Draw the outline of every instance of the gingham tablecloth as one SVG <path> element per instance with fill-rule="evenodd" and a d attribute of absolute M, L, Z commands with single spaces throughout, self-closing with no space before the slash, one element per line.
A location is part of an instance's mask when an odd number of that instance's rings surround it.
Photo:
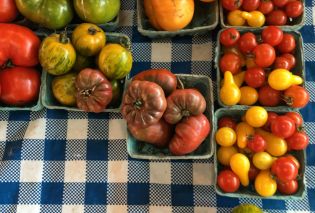
<path fill-rule="evenodd" d="M 132 159 L 128 157 L 126 147 L 126 125 L 119 113 L 109 113 L 93 114 L 55 110 L 44 110 L 37 112 L 0 112 L 0 212 L 36 213 L 41 212 L 69 212 L 73 213 L 88 212 L 111 212 L 115 213 L 134 212 L 212 212 L 229 212 L 231 208 L 241 203 L 253 203 L 261 207 L 267 212 L 273 213 L 288 212 L 315 212 L 315 61 L 314 6 L 315 0 L 306 0 L 306 24 L 301 30 L 303 35 L 306 65 L 306 86 L 311 94 L 311 102 L 302 112 L 311 143 L 307 149 L 307 164 L 306 169 L 307 191 L 305 198 L 299 201 L 289 200 L 283 201 L 279 200 L 232 198 L 218 196 L 214 189 L 213 158 L 206 160 L 182 161 L 149 161 Z M 185 73 L 204 74 L 210 76 L 215 81 L 215 72 L 213 63 L 216 31 L 201 37 L 179 37 L 171 39 L 153 40 L 143 37 L 137 32 L 135 6 L 135 0 L 123 0 L 119 32 L 125 33 L 131 37 L 134 61 L 132 73 L 134 74 L 145 69 L 162 67 L 171 69 L 174 73 Z"/>

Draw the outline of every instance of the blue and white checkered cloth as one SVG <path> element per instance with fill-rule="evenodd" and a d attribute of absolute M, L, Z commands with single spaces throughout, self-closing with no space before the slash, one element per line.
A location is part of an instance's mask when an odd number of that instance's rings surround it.
<path fill-rule="evenodd" d="M 179 212 L 196 212 L 201 213 L 230 212 L 231 208 L 241 203 L 253 203 L 261 207 L 267 212 L 273 213 L 290 212 L 315 212 L 315 72 L 315 34 L 314 30 L 315 20 L 314 0 L 306 0 L 306 24 L 301 30 L 303 35 L 306 65 L 307 87 L 311 94 L 311 103 L 302 110 L 311 143 L 307 149 L 307 164 L 306 169 L 307 191 L 305 198 L 299 201 L 289 200 L 279 200 L 232 198 L 223 197 L 216 194 L 214 189 L 213 158 L 206 160 L 174 161 L 147 161 L 128 158 L 126 144 L 126 125 L 119 113 L 108 113 L 94 114 L 56 110 L 44 110 L 37 112 L 0 112 L 0 213 L 15 212 L 21 213 L 56 212 L 74 213 L 89 212 L 111 212 L 115 213 L 134 212 Z M 161 67 L 170 69 L 176 73 L 185 73 L 204 74 L 210 76 L 215 81 L 215 73 L 213 64 L 216 31 L 201 37 L 178 37 L 170 39 L 152 40 L 142 36 L 137 32 L 135 6 L 135 0 L 123 0 L 119 32 L 125 33 L 131 37 L 134 61 L 133 74 L 145 69 Z"/>

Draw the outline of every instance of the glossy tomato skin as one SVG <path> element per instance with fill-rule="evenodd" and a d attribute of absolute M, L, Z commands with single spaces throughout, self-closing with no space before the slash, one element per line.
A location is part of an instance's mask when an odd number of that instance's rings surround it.
<path fill-rule="evenodd" d="M 276 69 L 282 69 L 291 70 L 292 67 L 291 66 L 290 62 L 287 58 L 280 56 L 281 57 L 276 57 L 274 65 L 275 70 Z"/>
<path fill-rule="evenodd" d="M 291 195 L 296 193 L 298 189 L 298 182 L 295 180 L 292 180 L 288 181 L 284 181 L 286 182 L 279 181 L 277 184 L 277 191 L 278 189 L 280 193 L 287 195 Z"/>
<path fill-rule="evenodd" d="M 296 129 L 294 121 L 289 117 L 285 115 L 280 115 L 282 116 L 278 116 L 271 124 L 271 130 L 273 134 L 284 139 L 289 137 L 293 135 Z"/>
<path fill-rule="evenodd" d="M 273 0 L 274 5 L 277 7 L 283 7 L 290 1 L 288 0 Z"/>
<path fill-rule="evenodd" d="M 255 68 L 251 68 L 246 71 L 245 76 L 245 81 L 247 85 L 254 88 L 258 88 L 262 86 L 266 81 L 266 76 L 265 72 L 262 68 L 256 67 Z"/>
<path fill-rule="evenodd" d="M 301 1 L 292 1 L 287 4 L 286 4 L 285 8 L 285 12 L 288 17 L 293 18 L 299 17 L 303 12 L 303 5 Z"/>
<path fill-rule="evenodd" d="M 283 36 L 283 38 L 281 42 L 277 47 L 278 50 L 282 53 L 289 53 L 293 51 L 295 49 L 296 45 L 295 39 L 293 35 L 286 33 L 284 33 Z"/>
<path fill-rule="evenodd" d="M 239 72 L 241 67 L 241 58 L 237 55 L 233 53 L 227 53 L 223 55 L 220 60 L 220 69 L 222 73 L 229 71 L 233 74 L 235 74 Z"/>
<path fill-rule="evenodd" d="M 262 2 L 261 0 L 260 6 L 259 4 L 258 10 L 264 14 L 264 15 L 269 14 L 272 10 L 273 12 L 274 7 L 273 2 L 270 0 L 263 0 Z"/>
<path fill-rule="evenodd" d="M 202 142 L 203 142 L 210 132 L 211 128 L 210 122 L 204 114 L 199 114 L 201 115 L 192 116 L 185 118 L 181 122 L 177 124 L 175 130 L 175 134 L 171 140 L 169 145 L 169 149 L 172 154 L 177 155 L 184 155 L 192 152 L 196 150 Z"/>
<path fill-rule="evenodd" d="M 274 112 L 268 112 L 268 118 L 266 123 L 263 127 L 265 130 L 270 132 L 271 130 L 271 124 L 278 116 L 278 114 Z"/>
<path fill-rule="evenodd" d="M 283 32 L 279 27 L 273 26 L 267 26 L 262 32 L 262 36 L 263 42 L 270 44 L 272 46 L 276 46 L 281 43 L 281 42 L 283 38 Z"/>
<path fill-rule="evenodd" d="M 37 100 L 38 98 L 40 87 L 40 74 L 37 70 L 33 68 L 19 67 L 14 67 L 12 68 L 8 68 L 0 71 L 0 76 L 1 94 L 0 101 L 8 105 L 15 106 L 23 106 L 31 103 Z"/>
<path fill-rule="evenodd" d="M 0 30 L 1 34 L 0 39 L 0 66 L 2 66 L 10 60 L 14 65 L 19 66 L 31 67 L 37 65 L 39 61 L 38 60 L 38 52 L 41 41 L 35 33 L 29 29 L 25 27 L 13 24 L 0 23 Z"/>
<path fill-rule="evenodd" d="M 293 120 L 294 120 L 294 122 L 296 126 L 296 128 L 298 128 L 302 127 L 303 123 L 303 119 L 301 115 L 297 112 L 287 112 L 285 115 L 289 117 Z"/>
<path fill-rule="evenodd" d="M 18 14 L 18 11 L 15 2 L 15 0 L 3 0 L 1 1 L 0 2 L 0 23 L 5 23 L 14 21 Z"/>
<path fill-rule="evenodd" d="M 259 6 L 261 1 L 259 0 L 243 0 L 242 9 L 249 12 L 253 11 L 258 9 Z"/>
<path fill-rule="evenodd" d="M 251 33 L 252 32 L 247 32 L 242 35 L 239 40 L 238 45 L 242 53 L 247 54 L 251 53 L 258 44 L 257 43 L 255 34 Z"/>
<path fill-rule="evenodd" d="M 232 193 L 237 191 L 240 185 L 240 181 L 238 177 L 233 171 L 229 170 L 222 170 L 218 175 L 217 179 L 217 183 L 221 190 L 227 193 Z"/>
<path fill-rule="evenodd" d="M 282 10 L 274 10 L 272 11 L 267 15 L 266 20 L 267 24 L 270 25 L 281 26 L 286 24 L 287 22 L 287 17 L 284 11 Z"/>
<path fill-rule="evenodd" d="M 281 91 L 277 90 L 275 90 L 268 85 L 266 85 L 260 88 L 258 94 L 259 92 L 258 100 L 261 105 L 266 106 L 270 106 L 270 107 L 279 105 L 281 102 Z"/>
<path fill-rule="evenodd" d="M 255 56 L 255 63 L 259 66 L 264 68 L 267 67 L 271 66 L 274 62 L 276 56 L 275 49 L 270 45 L 266 43 L 265 43 L 258 45 L 253 51 L 253 52 Z"/>
<path fill-rule="evenodd" d="M 289 61 L 291 69 L 295 67 L 296 63 L 296 61 L 295 56 L 289 53 L 284 53 L 286 54 L 282 54 L 281 57 L 283 57 L 287 59 Z"/>
<path fill-rule="evenodd" d="M 262 137 L 258 134 L 254 134 L 253 136 L 249 136 L 249 137 L 248 141 L 247 146 L 251 151 L 255 153 L 259 152 L 263 152 L 266 148 L 267 144 L 263 137 Z"/>
<path fill-rule="evenodd" d="M 308 103 L 310 98 L 310 95 L 306 89 L 300 86 L 294 85 L 284 91 L 284 99 L 289 106 L 294 107 L 301 108 L 305 107 Z"/>
<path fill-rule="evenodd" d="M 299 132 L 296 132 L 290 137 L 286 139 L 288 146 L 290 150 L 302 150 L 306 148 L 308 146 L 309 142 L 309 138 L 307 134 L 303 131 Z"/>
<path fill-rule="evenodd" d="M 236 125 L 237 125 L 235 120 L 231 117 L 225 116 L 227 117 L 224 117 L 220 118 L 219 122 L 218 123 L 218 127 L 220 128 L 225 127 L 229 127 L 235 130 L 236 129 Z"/>
<path fill-rule="evenodd" d="M 236 10 L 242 5 L 243 1 L 244 0 L 222 0 L 221 2 L 224 9 L 231 11 Z"/>
<path fill-rule="evenodd" d="M 229 47 L 235 45 L 240 37 L 240 34 L 238 30 L 234 28 L 230 28 L 225 30 L 220 34 L 220 40 L 221 44 L 222 44 L 227 47 Z"/>
<path fill-rule="evenodd" d="M 295 163 L 291 159 L 284 157 L 279 157 L 272 165 L 271 170 L 274 175 L 276 175 L 277 179 L 280 181 L 288 181 L 296 179 L 296 178 L 298 174 L 298 169 Z"/>

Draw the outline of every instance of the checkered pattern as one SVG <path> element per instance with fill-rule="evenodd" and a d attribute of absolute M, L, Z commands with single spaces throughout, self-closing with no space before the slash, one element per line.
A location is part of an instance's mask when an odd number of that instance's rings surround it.
<path fill-rule="evenodd" d="M 280 201 L 261 199 L 228 198 L 216 195 L 214 188 L 213 159 L 189 161 L 149 161 L 132 159 L 128 157 L 126 149 L 126 124 L 119 113 L 104 113 L 98 114 L 49 110 L 43 110 L 39 112 L 0 112 L 0 212 L 36 213 L 41 212 L 73 212 L 77 213 L 84 212 L 153 212 L 172 212 L 176 213 L 191 212 L 205 213 L 228 212 L 235 206 L 241 203 L 254 203 L 269 212 L 277 213 L 284 212 L 315 212 L 315 111 L 315 57 L 314 53 L 315 41 L 315 13 L 314 0 L 306 0 L 306 24 L 301 30 L 305 43 L 304 47 L 305 51 L 307 86 L 311 93 L 311 102 L 302 112 L 311 141 L 307 151 L 307 165 L 306 169 L 307 191 L 305 198 L 299 201 L 290 200 Z M 192 37 L 178 37 L 170 39 L 152 40 L 141 36 L 137 31 L 136 24 L 135 1 L 129 0 L 122 0 L 121 27 L 117 30 L 131 37 L 134 60 L 132 75 L 144 69 L 163 67 L 171 69 L 174 73 L 185 73 L 204 74 L 210 76 L 214 82 L 216 77 L 213 68 L 213 64 L 216 30 L 204 36 Z"/>

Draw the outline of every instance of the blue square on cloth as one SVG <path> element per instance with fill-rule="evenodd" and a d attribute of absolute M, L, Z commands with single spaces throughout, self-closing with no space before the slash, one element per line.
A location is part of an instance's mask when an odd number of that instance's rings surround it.
<path fill-rule="evenodd" d="M 315 41 L 314 26 L 312 25 L 304 25 L 300 30 L 300 31 L 303 35 L 303 42 L 306 43 L 314 43 Z M 305 49 L 305 46 L 304 47 Z"/>
<path fill-rule="evenodd" d="M 137 26 L 133 26 L 132 29 L 132 43 L 146 43 L 151 42 L 151 39 L 145 36 L 142 36 L 139 32 L 137 28 Z"/>
<path fill-rule="evenodd" d="M 147 183 L 128 183 L 127 192 L 128 190 L 128 195 L 127 199 L 128 205 L 145 205 L 149 204 L 149 186 L 151 186 Z"/>
<path fill-rule="evenodd" d="M 305 123 L 306 122 L 315 122 L 315 113 L 313 111 L 315 108 L 315 102 L 309 102 L 307 106 L 301 109 L 300 111 L 303 117 Z"/>
<path fill-rule="evenodd" d="M 108 158 L 108 140 L 87 140 L 87 160 L 107 160 Z"/>
<path fill-rule="evenodd" d="M 307 154 L 307 165 L 311 165 L 314 166 L 315 164 L 315 151 L 314 153 L 315 148 L 315 144 L 309 144 L 306 150 Z"/>
<path fill-rule="evenodd" d="M 281 210 L 286 209 L 285 201 L 281 200 L 262 199 L 262 205 L 263 209 L 276 209 Z"/>
<path fill-rule="evenodd" d="M 68 112 L 65 110 L 53 110 L 47 109 L 47 118 L 50 119 L 67 119 L 68 117 Z"/>
<path fill-rule="evenodd" d="M 132 77 L 140 72 L 144 70 L 150 69 L 151 67 L 151 63 L 149 62 L 133 62 L 131 74 L 131 78 Z"/>
<path fill-rule="evenodd" d="M 18 200 L 19 182 L 0 182 L 0 204 L 17 204 Z"/>
<path fill-rule="evenodd" d="M 109 119 L 109 113 L 105 112 L 100 112 L 102 113 L 88 113 L 88 119 Z"/>
<path fill-rule="evenodd" d="M 192 206 L 194 205 L 193 198 L 193 186 L 191 185 L 182 185 L 172 184 L 171 186 L 172 204 L 174 206 Z"/>
<path fill-rule="evenodd" d="M 22 141 L 23 140 L 18 140 L 16 141 L 10 141 L 6 143 L 5 150 L 3 156 L 3 161 L 8 160 L 19 160 L 21 159 Z"/>
<path fill-rule="evenodd" d="M 9 116 L 9 120 L 20 121 L 29 121 L 30 119 L 30 112 L 28 111 L 13 111 L 15 112 L 10 112 Z"/>
<path fill-rule="evenodd" d="M 66 141 L 67 140 L 45 140 L 45 141 L 44 159 L 45 160 L 50 160 L 54 161 L 61 160 L 65 160 Z"/>
<path fill-rule="evenodd" d="M 313 69 L 314 71 L 315 69 L 315 63 L 312 61 L 305 61 L 305 68 L 306 66 L 305 70 L 306 80 L 309 81 L 315 81 L 315 77 Z"/>
<path fill-rule="evenodd" d="M 44 182 L 42 183 L 41 200 L 41 204 L 62 204 L 63 186 L 65 185 L 61 182 Z"/>
<path fill-rule="evenodd" d="M 217 194 L 217 206 L 219 207 L 232 208 L 240 204 L 239 201 L 239 199 L 235 198 L 233 198 L 221 196 Z"/>
<path fill-rule="evenodd" d="M 190 74 L 191 72 L 190 73 L 191 67 L 191 62 L 185 61 L 187 62 L 172 62 L 171 67 L 172 72 L 175 73 L 181 73 Z"/>
<path fill-rule="evenodd" d="M 85 196 L 85 204 L 92 205 L 106 205 L 107 203 L 107 183 L 86 183 Z"/>
<path fill-rule="evenodd" d="M 315 189 L 313 188 L 308 188 L 308 196 L 310 208 L 310 211 L 313 212 L 315 211 L 315 201 L 314 203 L 315 199 Z"/>

